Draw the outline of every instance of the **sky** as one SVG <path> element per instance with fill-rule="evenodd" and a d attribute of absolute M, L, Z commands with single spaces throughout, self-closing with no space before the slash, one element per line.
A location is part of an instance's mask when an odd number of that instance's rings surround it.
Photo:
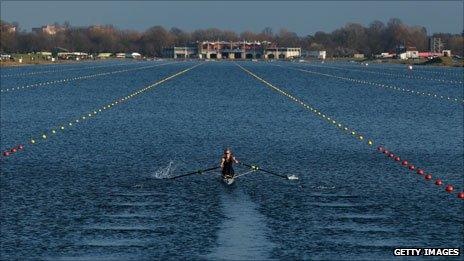
<path fill-rule="evenodd" d="M 318 31 L 330 32 L 350 22 L 358 23 L 368 26 L 371 21 L 378 20 L 386 23 L 390 18 L 400 18 L 405 24 L 424 26 L 429 34 L 437 32 L 456 33 L 462 33 L 464 28 L 463 1 L 283 1 L 105 1 L 8 1 L 0 0 L 1 12 L 1 19 L 10 22 L 18 22 L 21 28 L 30 31 L 32 27 L 37 27 L 56 22 L 61 23 L 68 21 L 74 26 L 102 25 L 111 24 L 121 29 L 131 29 L 143 31 L 152 26 L 160 25 L 166 28 L 177 27 L 186 31 L 192 31 L 196 29 L 216 28 L 242 32 L 247 30 L 255 32 L 259 32 L 266 27 L 271 27 L 276 32 L 283 27 L 300 35 L 313 34 Z"/>

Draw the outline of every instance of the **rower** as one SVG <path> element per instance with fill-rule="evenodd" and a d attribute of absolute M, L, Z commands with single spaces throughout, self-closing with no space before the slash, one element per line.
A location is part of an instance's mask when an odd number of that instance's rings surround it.
<path fill-rule="evenodd" d="M 233 155 L 231 149 L 227 148 L 224 150 L 224 154 L 221 159 L 221 164 L 220 164 L 222 171 L 221 171 L 223 179 L 228 179 L 233 178 L 235 173 L 234 172 L 233 165 L 234 163 L 238 164 L 239 162 Z"/>

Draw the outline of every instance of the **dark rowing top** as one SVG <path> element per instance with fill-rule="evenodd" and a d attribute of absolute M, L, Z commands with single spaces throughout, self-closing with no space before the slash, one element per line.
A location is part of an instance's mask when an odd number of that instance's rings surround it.
<path fill-rule="evenodd" d="M 225 159 L 224 157 L 224 161 L 222 171 L 222 175 L 225 176 L 234 176 L 234 172 L 233 165 L 234 160 L 232 156 L 230 159 Z"/>

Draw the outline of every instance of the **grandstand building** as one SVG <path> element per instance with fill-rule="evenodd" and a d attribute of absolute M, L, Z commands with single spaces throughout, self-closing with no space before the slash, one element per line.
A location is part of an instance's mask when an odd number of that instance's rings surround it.
<path fill-rule="evenodd" d="M 242 41 L 238 42 L 216 41 L 212 42 L 208 41 L 204 41 L 195 44 L 191 44 L 187 46 L 181 47 L 176 46 L 164 49 L 164 57 L 177 59 L 182 58 L 214 59 L 293 59 L 298 59 L 301 55 L 301 48 L 293 47 L 279 47 L 269 42 L 252 42 Z"/>

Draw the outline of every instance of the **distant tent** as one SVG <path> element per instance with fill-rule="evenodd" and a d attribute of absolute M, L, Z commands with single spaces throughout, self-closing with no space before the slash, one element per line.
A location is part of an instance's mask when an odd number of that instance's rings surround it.
<path fill-rule="evenodd" d="M 140 53 L 134 52 L 131 54 L 132 58 L 136 59 L 140 59 L 142 57 Z"/>
<path fill-rule="evenodd" d="M 64 48 L 58 47 L 56 47 L 52 49 L 52 55 L 53 57 L 57 57 L 58 55 L 58 53 L 69 53 L 69 50 L 68 50 Z"/>

